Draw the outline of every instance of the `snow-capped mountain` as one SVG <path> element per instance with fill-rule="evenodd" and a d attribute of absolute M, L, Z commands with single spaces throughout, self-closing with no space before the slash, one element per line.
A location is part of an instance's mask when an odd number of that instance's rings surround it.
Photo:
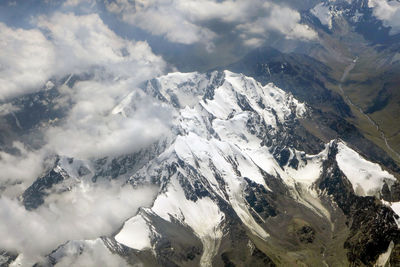
<path fill-rule="evenodd" d="M 314 18 L 313 21 L 314 25 L 321 27 L 329 33 L 333 32 L 339 28 L 340 29 L 346 31 L 344 22 L 348 23 L 349 26 L 354 28 L 355 32 L 361 35 L 369 42 L 373 44 L 389 45 L 397 42 L 399 35 L 399 28 L 395 18 L 399 8 L 399 1 L 386 1 L 364 0 L 339 0 L 333 1 L 327 0 L 317 4 L 307 12 Z"/>
<path fill-rule="evenodd" d="M 399 224 L 400 206 L 399 183 L 393 175 L 376 163 L 371 162 L 342 140 L 337 139 L 324 143 L 305 126 L 313 109 L 271 83 L 264 86 L 252 78 L 228 71 L 217 71 L 209 73 L 172 73 L 146 82 L 139 91 L 134 91 L 124 99 L 111 112 L 112 116 L 130 117 L 142 97 L 153 97 L 158 103 L 173 110 L 171 133 L 136 153 L 117 157 L 112 156 L 94 160 L 82 160 L 57 156 L 53 167 L 29 187 L 22 196 L 25 208 L 33 210 L 49 204 L 48 199 L 55 194 L 60 195 L 90 183 L 99 183 L 103 180 L 123 181 L 122 188 L 150 186 L 157 188 L 150 204 L 140 208 L 137 213 L 122 220 L 120 227 L 111 234 L 91 240 L 71 240 L 48 252 L 48 264 L 66 266 L 83 264 L 86 255 L 111 253 L 117 263 L 150 266 L 292 266 L 304 264 L 311 266 L 324 266 L 367 265 L 393 263 L 392 254 L 398 253 L 400 238 Z M 13 265 L 23 262 L 23 254 L 11 256 L 3 255 L 6 261 L 13 257 Z"/>

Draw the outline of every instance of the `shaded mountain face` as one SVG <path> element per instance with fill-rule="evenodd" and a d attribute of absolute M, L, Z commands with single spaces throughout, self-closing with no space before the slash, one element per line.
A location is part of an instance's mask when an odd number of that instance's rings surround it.
<path fill-rule="evenodd" d="M 340 95 L 325 87 L 325 83 L 334 81 L 330 76 L 331 68 L 324 64 L 308 56 L 294 53 L 289 54 L 285 54 L 271 47 L 264 47 L 253 51 L 246 56 L 241 60 L 227 67 L 229 69 L 236 72 L 243 73 L 254 78 L 263 84 L 271 82 L 291 93 L 298 99 L 307 103 L 317 109 L 322 110 L 329 111 L 343 117 L 352 117 L 351 110 Z"/>
<path fill-rule="evenodd" d="M 136 153 L 88 160 L 58 156 L 53 159 L 54 164 L 21 195 L 22 202 L 30 213 L 39 212 L 60 202 L 72 192 L 108 182 L 119 182 L 121 189 L 155 187 L 155 193 L 151 201 L 135 214 L 126 216 L 111 233 L 86 240 L 70 240 L 49 250 L 42 265 L 80 265 L 89 256 L 102 255 L 113 263 L 150 266 L 292 266 L 304 264 L 308 266 L 344 266 L 348 265 L 371 266 L 377 262 L 394 263 L 399 252 L 400 232 L 398 228 L 399 218 L 400 184 L 391 172 L 384 169 L 350 143 L 337 138 L 327 141 L 316 134 L 312 125 L 316 108 L 302 101 L 271 83 L 262 84 L 254 78 L 228 71 L 216 71 L 208 73 L 172 73 L 146 82 L 141 89 L 142 93 L 173 109 L 172 134 L 164 137 Z M 132 91 L 112 112 L 113 116 L 131 117 L 135 112 L 136 93 Z M 23 262 L 23 254 L 3 252 L 4 261 Z M 322 86 L 314 90 L 325 92 Z"/>

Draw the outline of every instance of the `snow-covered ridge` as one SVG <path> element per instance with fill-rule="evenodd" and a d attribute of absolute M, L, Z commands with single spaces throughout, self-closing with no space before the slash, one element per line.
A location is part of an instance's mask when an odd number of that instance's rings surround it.
<path fill-rule="evenodd" d="M 287 166 L 284 171 L 267 147 L 262 144 L 261 133 L 275 135 L 287 121 L 294 120 L 305 115 L 307 111 L 306 105 L 272 84 L 262 85 L 253 79 L 240 74 L 225 71 L 221 73 L 213 73 L 208 75 L 196 73 L 172 73 L 147 83 L 145 91 L 174 106 L 179 111 L 174 123 L 178 134 L 172 145 L 163 153 L 144 167 L 131 178 L 132 181 L 142 180 L 157 181 L 163 189 L 158 196 L 149 212 L 169 221 L 179 221 L 184 225 L 189 226 L 202 242 L 204 251 L 201 260 L 201 266 L 208 266 L 219 247 L 225 216 L 218 203 L 217 198 L 228 203 L 251 232 L 263 239 L 267 239 L 269 235 L 253 217 L 249 205 L 244 197 L 245 179 L 249 179 L 271 191 L 266 182 L 265 173 L 275 176 L 279 174 L 290 187 L 303 182 L 309 185 L 317 179 L 320 172 L 322 155 L 305 156 L 306 160 L 301 165 L 298 172 Z M 138 237 L 138 244 L 147 239 L 131 232 L 135 229 L 143 229 L 144 225 L 136 217 L 129 221 L 116 237 L 126 245 L 139 249 L 138 245 L 130 245 L 129 241 L 125 240 L 126 236 Z M 208 192 L 202 197 L 198 197 L 193 191 L 194 187 Z M 298 173 L 306 173 L 306 181 L 298 180 Z M 148 241 L 142 248 L 149 248 Z M 204 213 L 208 216 L 198 216 Z"/>
<path fill-rule="evenodd" d="M 144 180 L 159 183 L 162 189 L 149 212 L 169 221 L 173 220 L 190 227 L 203 243 L 203 254 L 201 258 L 201 266 L 208 266 L 218 249 L 222 234 L 225 216 L 218 203 L 217 199 L 228 203 L 251 232 L 264 240 L 270 235 L 255 221 L 243 193 L 246 178 L 270 190 L 265 180 L 265 173 L 273 175 L 280 173 L 294 185 L 295 181 L 284 172 L 257 134 L 267 130 L 272 134 L 277 134 L 279 127 L 289 121 L 304 116 L 307 111 L 306 105 L 272 84 L 263 86 L 252 78 L 239 74 L 225 71 L 208 74 L 190 73 L 172 73 L 149 82 L 144 89 L 144 91 L 175 107 L 177 114 L 174 123 L 177 134 L 176 139 L 169 148 L 131 177 L 131 181 Z M 135 217 L 126 223 L 116 239 L 126 245 L 136 249 L 147 249 L 151 247 L 147 237 L 151 234 L 146 232 L 148 227 L 142 219 Z M 118 109 L 121 114 L 130 109 L 129 100 L 124 100 Z M 199 197 L 192 191 L 195 187 L 206 192 L 204 197 Z M 129 242 L 129 236 L 138 240 L 136 244 Z M 206 218 L 198 214 L 207 214 Z M 134 233 L 139 228 L 141 233 Z"/>
<path fill-rule="evenodd" d="M 338 152 L 336 159 L 340 168 L 352 184 L 354 192 L 358 195 L 363 196 L 379 196 L 379 195 L 385 182 L 390 186 L 395 183 L 396 179 L 393 175 L 382 169 L 378 164 L 370 162 L 365 159 L 361 156 L 355 151 L 351 149 L 342 142 L 338 143 Z"/>
<path fill-rule="evenodd" d="M 311 10 L 310 8 L 310 13 L 318 19 L 322 25 L 326 26 L 328 29 L 332 30 L 334 26 L 334 21 L 338 18 L 343 17 L 348 19 L 352 23 L 358 23 L 363 20 L 365 14 L 369 12 L 367 9 L 369 4 L 368 5 L 368 1 L 362 0 L 357 1 L 349 0 L 327 0 L 315 5 Z"/>
<path fill-rule="evenodd" d="M 294 106 L 296 110 L 295 115 L 301 116 L 305 113 L 306 109 L 304 104 L 299 102 L 293 97 L 271 83 L 265 86 L 263 86 L 252 78 L 239 74 L 228 71 L 222 73 L 214 72 L 208 75 L 195 72 L 191 73 L 173 73 L 157 78 L 153 82 L 149 82 L 145 90 L 162 98 L 181 109 L 187 107 L 193 108 L 196 104 L 200 104 L 210 113 L 219 118 L 225 118 L 236 112 L 245 111 L 250 108 L 266 116 L 265 118 L 272 125 L 276 125 L 276 116 L 271 114 L 273 109 L 278 118 L 279 122 L 284 122 L 285 118 L 291 114 Z"/>

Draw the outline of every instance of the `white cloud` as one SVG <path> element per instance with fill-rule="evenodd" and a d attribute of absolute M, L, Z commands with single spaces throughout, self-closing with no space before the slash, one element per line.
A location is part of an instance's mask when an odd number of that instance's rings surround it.
<path fill-rule="evenodd" d="M 60 71 L 78 73 L 90 70 L 95 75 L 89 80 L 76 83 L 72 88 L 64 88 L 62 92 L 74 103 L 67 117 L 61 126 L 50 128 L 46 134 L 49 141 L 49 147 L 59 154 L 83 158 L 108 155 L 116 155 L 134 151 L 147 145 L 168 132 L 169 111 L 153 99 L 143 98 L 135 113 L 129 118 L 118 115 L 111 114 L 112 109 L 127 95 L 136 90 L 138 83 L 163 73 L 165 62 L 159 57 L 154 55 L 147 43 L 143 42 L 132 43 L 119 37 L 107 27 L 103 23 L 97 15 L 90 15 L 77 17 L 71 14 L 57 14 L 49 18 L 41 18 L 37 25 L 49 31 L 49 35 L 60 52 L 64 70 Z"/>
<path fill-rule="evenodd" d="M 137 89 L 135 95 L 137 104 L 134 113 L 127 117 L 120 114 L 112 114 L 112 108 L 116 106 L 118 96 L 126 94 L 134 89 L 128 81 L 115 83 L 109 82 L 88 81 L 79 83 L 73 89 L 75 92 L 74 98 L 77 102 L 71 110 L 64 124 L 60 126 L 50 128 L 46 134 L 48 142 L 48 147 L 60 154 L 72 157 L 85 158 L 107 156 L 115 156 L 135 151 L 145 147 L 156 141 L 161 137 L 168 135 L 172 111 L 161 103 L 152 98 L 144 96 Z"/>
<path fill-rule="evenodd" d="M 390 32 L 391 35 L 400 33 L 400 2 L 398 1 L 376 0 L 369 0 L 368 2 L 368 6 L 373 9 L 373 15 L 380 20 L 382 20 L 384 26 L 389 27 L 391 27 Z"/>
<path fill-rule="evenodd" d="M 0 23 L 0 76 L 0 100 L 28 92 L 40 89 L 52 73 L 53 62 L 55 61 L 56 57 L 53 45 L 45 37 L 42 32 L 36 29 L 29 30 L 8 28 L 5 24 Z"/>
<path fill-rule="evenodd" d="M 154 54 L 146 42 L 134 42 L 119 37 L 105 25 L 97 14 L 78 16 L 73 14 L 56 13 L 51 16 L 42 16 L 32 22 L 37 29 L 28 30 L 14 29 L 0 23 L 0 48 L 4 48 L 0 54 L 0 91 L 3 98 L 9 98 L 18 95 L 36 91 L 43 87 L 48 79 L 64 77 L 69 74 L 89 73 L 87 80 L 76 82 L 71 88 L 64 84 L 59 90 L 63 100 L 59 103 L 69 103 L 67 115 L 55 126 L 43 130 L 48 143 L 38 150 L 33 150 L 20 143 L 13 145 L 19 153 L 11 154 L 0 151 L 0 178 L 2 190 L 0 196 L 0 248 L 24 254 L 23 260 L 30 264 L 35 262 L 61 244 L 69 240 L 93 239 L 105 235 L 110 235 L 119 228 L 126 219 L 134 215 L 139 207 L 149 205 L 155 190 L 147 188 L 133 189 L 129 186 L 122 186 L 116 182 L 94 183 L 81 181 L 80 185 L 60 194 L 51 195 L 46 198 L 44 204 L 34 211 L 26 211 L 17 198 L 44 170 L 46 158 L 53 153 L 83 158 L 118 155 L 136 151 L 168 133 L 168 124 L 171 112 L 160 103 L 142 95 L 136 86 L 141 82 L 163 73 L 166 65 L 162 58 Z M 113 108 L 132 92 L 136 92 L 137 101 L 134 112 L 128 117 L 112 113 Z M 14 106 L 5 104 L 1 106 L 1 112 L 13 112 Z M 87 262 L 91 255 L 79 257 L 76 262 Z"/>
<path fill-rule="evenodd" d="M 145 10 L 134 13 L 125 13 L 123 16 L 124 20 L 149 32 L 154 35 L 161 35 L 166 37 L 169 41 L 184 44 L 190 44 L 198 42 L 210 43 L 212 39 L 216 36 L 214 32 L 204 27 L 197 25 L 189 20 L 184 19 L 180 14 L 178 14 L 173 6 L 164 5 L 160 7 L 156 6 L 152 6 Z"/>
<path fill-rule="evenodd" d="M 69 242 L 61 249 L 51 256 L 57 256 L 61 257 L 57 262 L 56 267 L 83 266 L 89 267 L 102 266 L 116 266 L 120 267 L 125 266 L 130 266 L 124 259 L 117 255 L 110 252 L 101 239 L 95 239 L 97 240 L 81 241 L 73 241 Z"/>
<path fill-rule="evenodd" d="M 165 66 L 164 62 L 161 57 L 154 55 L 146 42 L 135 42 L 124 39 L 118 36 L 106 26 L 97 14 L 78 16 L 71 13 L 56 13 L 49 17 L 43 15 L 32 22 L 36 29 L 27 30 L 8 27 L 0 22 L 0 33 L 2 37 L 0 43 L 0 92 L 0 100 L 31 92 L 39 91 L 43 88 L 47 80 L 54 76 L 59 78 L 71 73 L 82 73 L 94 67 L 106 68 L 109 74 L 133 77 L 142 80 L 161 74 Z"/>
<path fill-rule="evenodd" d="M 325 3 L 318 3 L 312 10 L 311 8 L 311 13 L 318 18 L 322 25 L 328 26 L 329 29 L 332 29 L 332 24 L 333 14 L 330 9 L 331 7 Z"/>
<path fill-rule="evenodd" d="M 78 82 L 71 89 L 64 85 L 60 90 L 64 102 L 73 104 L 63 123 L 46 131 L 47 148 L 57 154 L 86 158 L 132 152 L 153 142 L 162 135 L 168 134 L 169 111 L 160 104 L 151 99 L 143 99 L 134 116 L 129 118 L 111 114 L 112 109 L 126 96 L 137 88 L 139 83 L 163 73 L 166 65 L 162 58 L 153 54 L 147 42 L 135 42 L 124 39 L 118 36 L 106 26 L 97 14 L 78 16 L 71 13 L 56 13 L 49 17 L 42 16 L 33 21 L 45 34 L 38 30 L 24 30 L 8 28 L 4 25 L 0 25 L 7 38 L 3 45 L 9 53 L 1 53 L 0 60 L 12 66 L 10 72 L 9 68 L 0 69 L 0 77 L 4 77 L 6 88 L 2 91 L 5 97 L 37 90 L 51 77 L 61 78 L 68 74 L 92 73 L 90 80 Z M 3 165 L 9 163 L 2 160 Z M 49 52 L 51 56 L 46 57 Z"/>
<path fill-rule="evenodd" d="M 110 236 L 129 218 L 135 215 L 139 207 L 150 205 L 156 192 L 153 187 L 145 187 L 134 189 L 129 185 L 123 186 L 116 182 L 94 183 L 81 181 L 81 184 L 59 195 L 51 195 L 45 199 L 45 204 L 33 211 L 28 211 L 17 201 L 4 197 L 0 197 L 0 236 L 0 248 L 9 251 L 15 251 L 24 255 L 24 260 L 28 263 L 34 263 L 49 253 L 55 248 L 69 240 L 95 239 L 100 236 Z"/>
<path fill-rule="evenodd" d="M 12 146 L 19 152 L 15 154 L 11 154 L 0 150 L 0 187 L 4 188 L 0 195 L 14 197 L 20 194 L 42 173 L 44 165 L 44 154 L 39 151 L 31 151 L 21 143 L 15 142 Z"/>
<path fill-rule="evenodd" d="M 257 18 L 256 20 L 251 22 L 238 25 L 237 29 L 243 33 L 243 39 L 253 46 L 253 42 L 248 42 L 248 40 L 258 40 L 253 38 L 257 38 L 259 39 L 263 37 L 266 38 L 271 31 L 279 32 L 285 35 L 289 39 L 297 39 L 312 40 L 317 38 L 317 34 L 311 29 L 306 25 L 300 23 L 301 18 L 299 13 L 287 7 L 282 7 L 276 4 L 264 3 L 264 7 L 269 10 L 269 14 L 265 16 Z"/>
<path fill-rule="evenodd" d="M 316 39 L 316 33 L 304 25 L 300 23 L 300 14 L 295 10 L 276 4 L 259 0 L 247 1 L 241 1 L 227 0 L 223 1 L 211 0 L 173 0 L 169 1 L 161 0 L 150 1 L 146 0 L 136 1 L 122 0 L 106 1 L 109 11 L 120 15 L 124 21 L 149 32 L 154 35 L 158 35 L 163 36 L 172 42 L 187 44 L 191 44 L 201 42 L 211 47 L 215 39 L 219 37 L 210 25 L 216 22 L 221 23 L 236 25 L 240 35 L 245 37 L 244 42 L 249 43 L 248 39 L 255 38 L 253 35 L 253 27 L 262 27 L 263 30 L 260 37 L 266 38 L 268 31 L 274 31 L 283 34 L 289 38 L 298 38 L 306 40 Z M 253 47 L 255 42 L 250 42 Z"/>
<path fill-rule="evenodd" d="M 20 110 L 20 107 L 18 107 L 10 103 L 4 103 L 6 104 L 1 104 L 0 107 L 0 116 L 4 116 L 6 115 Z"/>
<path fill-rule="evenodd" d="M 62 13 L 56 13 L 50 17 L 40 17 L 37 21 L 37 26 L 47 32 L 48 36 L 56 50 L 57 60 L 54 64 L 57 70 L 56 73 L 80 73 L 87 70 L 90 67 L 105 67 L 111 74 L 134 76 L 143 80 L 155 75 L 159 75 L 164 67 L 164 63 L 161 58 L 153 54 L 150 48 L 146 42 L 134 42 L 126 40 L 118 36 L 106 26 L 97 14 L 93 14 L 78 16 L 71 13 L 66 14 Z"/>
<path fill-rule="evenodd" d="M 64 7 L 74 7 L 78 6 L 82 4 L 88 4 L 92 5 L 96 3 L 95 2 L 94 0 L 66 0 L 63 4 Z"/>
<path fill-rule="evenodd" d="M 244 45 L 245 45 L 249 47 L 254 47 L 254 48 L 262 46 L 263 42 L 264 44 L 264 39 L 255 37 L 249 38 L 248 39 L 245 35 L 244 38 L 245 36 Z"/>

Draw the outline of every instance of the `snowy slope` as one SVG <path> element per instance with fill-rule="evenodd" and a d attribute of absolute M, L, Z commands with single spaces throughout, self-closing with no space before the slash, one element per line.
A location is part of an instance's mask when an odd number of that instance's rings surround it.
<path fill-rule="evenodd" d="M 352 184 L 354 190 L 357 195 L 364 196 L 370 196 L 379 195 L 383 186 L 385 182 L 391 185 L 396 181 L 395 177 L 382 169 L 378 164 L 367 161 L 356 152 L 355 152 L 342 142 L 338 144 L 338 149 L 339 151 L 336 157 L 338 163 L 340 168 Z"/>
<path fill-rule="evenodd" d="M 330 9 L 330 6 L 323 2 L 318 4 L 312 9 L 311 8 L 311 13 L 318 18 L 321 23 L 321 24 L 326 26 L 330 29 L 332 29 L 332 21 L 333 15 Z"/>
<path fill-rule="evenodd" d="M 116 241 L 122 244 L 137 250 L 142 250 L 151 248 L 150 237 L 151 233 L 147 224 L 146 220 L 139 214 L 125 222 L 123 227 L 121 231 L 115 236 Z"/>

